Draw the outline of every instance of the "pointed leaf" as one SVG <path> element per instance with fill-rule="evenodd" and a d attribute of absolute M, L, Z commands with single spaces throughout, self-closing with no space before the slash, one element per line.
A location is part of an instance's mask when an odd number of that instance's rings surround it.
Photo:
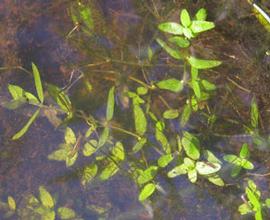
<path fill-rule="evenodd" d="M 195 16 L 196 20 L 203 21 L 205 21 L 207 16 L 207 14 L 206 9 L 202 8 L 198 10 Z"/>
<path fill-rule="evenodd" d="M 65 162 L 66 160 L 66 167 L 70 167 L 70 166 L 74 165 L 74 164 L 76 161 L 78 157 L 78 152 L 76 152 L 71 156 L 70 157 L 70 152 L 68 152 L 68 157 L 67 155 Z"/>
<path fill-rule="evenodd" d="M 199 82 L 196 80 L 192 80 L 191 83 L 191 85 L 196 97 L 199 99 L 201 98 L 201 90 Z"/>
<path fill-rule="evenodd" d="M 51 160 L 61 161 L 65 161 L 67 156 L 68 156 L 67 150 L 65 149 L 59 149 L 55 151 L 48 155 L 48 159 Z"/>
<path fill-rule="evenodd" d="M 70 127 L 67 127 L 65 132 L 65 136 L 64 139 L 65 137 L 65 142 L 68 144 L 74 145 L 76 142 L 76 137 L 73 131 Z"/>
<path fill-rule="evenodd" d="M 186 174 L 188 169 L 187 168 L 185 164 L 184 164 L 177 166 L 170 171 L 167 173 L 169 174 L 167 174 L 169 178 L 173 178 L 180 175 L 185 174 Z"/>
<path fill-rule="evenodd" d="M 182 144 L 187 155 L 191 158 L 195 160 L 199 159 L 200 155 L 199 144 L 199 142 L 197 138 L 191 134 L 185 131 L 182 140 Z"/>
<path fill-rule="evenodd" d="M 110 121 L 113 117 L 114 110 L 115 100 L 114 95 L 115 87 L 112 87 L 109 92 L 108 97 L 107 104 L 106 119 L 108 121 Z"/>
<path fill-rule="evenodd" d="M 190 44 L 189 40 L 183 37 L 179 36 L 176 36 L 169 38 L 169 42 L 173 43 L 175 44 L 181 48 L 186 48 L 190 46 Z"/>
<path fill-rule="evenodd" d="M 251 122 L 251 126 L 254 128 L 258 128 L 259 112 L 257 104 L 255 98 L 253 98 L 251 102 L 251 108 L 250 112 Z"/>
<path fill-rule="evenodd" d="M 24 94 L 24 90 L 19 86 L 10 84 L 8 84 L 8 88 L 9 92 L 14 100 L 16 100 L 22 98 Z"/>
<path fill-rule="evenodd" d="M 239 156 L 240 156 L 240 158 L 244 159 L 245 158 L 249 158 L 249 151 L 247 143 L 244 143 L 241 148 Z"/>
<path fill-rule="evenodd" d="M 98 148 L 103 146 L 107 141 L 109 137 L 109 128 L 107 127 L 105 127 L 102 132 L 99 138 L 98 144 Z"/>
<path fill-rule="evenodd" d="M 161 30 L 161 31 L 172 34 L 179 35 L 183 34 L 183 28 L 180 24 L 173 22 L 166 22 L 159 24 L 158 28 Z"/>
<path fill-rule="evenodd" d="M 180 124 L 181 128 L 185 127 L 190 118 L 191 112 L 192 114 L 192 109 L 189 103 L 187 103 L 184 107 L 184 108 L 181 115 Z"/>
<path fill-rule="evenodd" d="M 194 20 L 196 21 L 192 21 L 191 27 L 190 27 L 193 33 L 199 33 L 213 29 L 215 26 L 216 25 L 212 22 L 206 21 L 202 21 L 196 20 L 198 21 Z"/>
<path fill-rule="evenodd" d="M 215 84 L 212 83 L 208 81 L 203 79 L 202 81 L 201 79 L 201 83 L 203 87 L 206 91 L 212 91 L 216 89 L 216 88 Z"/>
<path fill-rule="evenodd" d="M 212 176 L 208 177 L 208 181 L 209 181 L 218 186 L 224 186 L 225 185 L 223 180 L 217 175 Z"/>
<path fill-rule="evenodd" d="M 179 60 L 179 59 L 183 59 L 183 55 L 180 52 L 180 51 L 173 49 L 167 45 L 164 41 L 158 38 L 156 40 L 163 49 L 172 57 Z"/>
<path fill-rule="evenodd" d="M 119 168 L 113 161 L 110 161 L 108 165 L 103 169 L 99 177 L 100 177 L 100 179 L 104 181 L 107 180 L 118 172 Z"/>
<path fill-rule="evenodd" d="M 85 185 L 90 183 L 96 175 L 98 170 L 98 168 L 96 164 L 91 164 L 84 167 L 81 181 L 82 185 L 86 186 Z"/>
<path fill-rule="evenodd" d="M 150 181 L 156 176 L 158 169 L 158 167 L 156 166 L 150 166 L 150 167 L 143 171 L 139 176 L 137 180 L 138 184 L 142 185 L 143 184 L 144 184 Z"/>
<path fill-rule="evenodd" d="M 54 201 L 51 195 L 46 189 L 44 186 L 40 186 L 39 188 L 39 192 L 40 200 L 43 206 L 47 208 L 53 208 L 54 206 Z"/>
<path fill-rule="evenodd" d="M 112 154 L 114 158 L 118 161 L 123 161 L 125 158 L 125 153 L 124 148 L 121 142 L 118 141 L 115 145 L 112 150 Z"/>
<path fill-rule="evenodd" d="M 33 62 L 32 64 L 32 70 L 33 72 L 35 85 L 38 97 L 41 103 L 43 103 L 44 100 L 43 89 L 40 77 L 40 75 L 39 71 L 37 67 Z"/>
<path fill-rule="evenodd" d="M 171 150 L 170 145 L 167 138 L 163 132 L 164 131 L 159 130 L 161 129 L 156 128 L 155 131 L 155 136 L 156 140 L 160 143 L 165 153 L 166 152 L 167 154 L 171 153 Z"/>
<path fill-rule="evenodd" d="M 135 154 L 136 153 L 140 150 L 141 150 L 144 145 L 146 144 L 147 140 L 146 138 L 141 138 L 134 146 L 132 150 Z"/>
<path fill-rule="evenodd" d="M 91 156 L 93 154 L 97 151 L 97 146 L 98 144 L 96 140 L 91 140 L 85 144 L 83 150 L 83 155 L 87 157 Z"/>
<path fill-rule="evenodd" d="M 180 20 L 182 24 L 184 27 L 188 27 L 191 23 L 191 21 L 188 11 L 185 9 L 183 9 L 180 14 Z"/>
<path fill-rule="evenodd" d="M 148 198 L 155 192 L 156 188 L 155 184 L 151 183 L 150 183 L 146 185 L 145 185 L 143 189 L 141 191 L 139 195 L 139 201 L 141 201 L 141 202 L 147 199 Z"/>
<path fill-rule="evenodd" d="M 243 168 L 251 170 L 254 169 L 254 165 L 249 161 L 245 159 L 242 159 L 241 164 L 241 165 Z"/>
<path fill-rule="evenodd" d="M 158 82 L 156 85 L 158 88 L 171 91 L 172 92 L 178 92 L 182 91 L 183 87 L 183 82 L 178 80 L 174 78 L 170 78 L 170 79 L 163 80 Z"/>
<path fill-rule="evenodd" d="M 188 61 L 192 67 L 199 69 L 207 69 L 219 66 L 221 63 L 221 61 L 213 60 L 206 60 L 198 59 L 192 56 L 191 56 L 187 58 Z"/>
<path fill-rule="evenodd" d="M 137 105 L 137 104 L 133 106 L 134 117 L 135 123 L 135 129 L 138 134 L 142 136 L 143 136 L 146 131 L 147 127 L 147 121 L 144 113 L 142 109 L 139 105 Z"/>

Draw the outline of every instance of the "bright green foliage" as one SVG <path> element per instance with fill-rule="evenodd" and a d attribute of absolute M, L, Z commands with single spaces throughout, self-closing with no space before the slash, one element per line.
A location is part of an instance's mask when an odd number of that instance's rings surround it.
<path fill-rule="evenodd" d="M 180 14 L 180 20 L 183 26 L 185 27 L 189 27 L 191 23 L 191 21 L 188 11 L 185 9 L 183 9 Z"/>
<path fill-rule="evenodd" d="M 49 208 L 53 208 L 54 206 L 54 201 L 51 195 L 45 188 L 46 187 L 40 186 L 39 189 L 39 197 L 41 202 L 44 207 Z"/>
<path fill-rule="evenodd" d="M 97 146 L 98 144 L 96 140 L 93 139 L 91 140 L 86 143 L 85 144 L 83 150 L 83 155 L 87 157 L 91 156 L 93 154 L 97 151 Z"/>
<path fill-rule="evenodd" d="M 178 92 L 182 91 L 183 87 L 183 82 L 178 80 L 174 78 L 170 78 L 170 79 L 163 80 L 158 82 L 156 85 L 158 88 L 171 91 L 172 92 Z"/>
<path fill-rule="evenodd" d="M 205 21 L 207 17 L 207 14 L 206 9 L 202 8 L 198 10 L 195 16 L 196 20 L 199 21 Z"/>
<path fill-rule="evenodd" d="M 136 153 L 142 149 L 145 144 L 146 144 L 147 140 L 146 138 L 142 138 L 138 141 L 137 142 L 134 146 L 132 150 L 135 154 Z"/>
<path fill-rule="evenodd" d="M 181 53 L 182 52 L 180 52 L 177 50 L 173 49 L 168 45 L 167 44 L 167 43 L 162 40 L 158 38 L 156 39 L 159 44 L 169 55 L 178 60 L 182 59 L 183 57 Z"/>
<path fill-rule="evenodd" d="M 142 185 L 152 180 L 154 180 L 152 179 L 156 176 L 158 169 L 158 167 L 156 166 L 150 166 L 150 167 L 143 171 L 139 176 L 137 180 L 138 184 L 141 185 Z"/>
<path fill-rule="evenodd" d="M 190 46 L 190 44 L 189 40 L 181 36 L 175 36 L 170 38 L 169 37 L 169 42 L 176 44 L 178 47 L 182 48 L 186 48 Z"/>
<path fill-rule="evenodd" d="M 158 166 L 163 168 L 167 166 L 174 158 L 172 154 L 166 154 L 162 156 L 158 159 Z"/>
<path fill-rule="evenodd" d="M 214 60 L 205 60 L 196 58 L 192 56 L 191 56 L 187 58 L 188 61 L 191 66 L 197 69 L 208 69 L 219 66 L 221 63 L 220 61 Z"/>
<path fill-rule="evenodd" d="M 170 110 L 166 110 L 163 114 L 163 117 L 166 119 L 174 119 L 178 117 L 179 115 L 179 113 L 177 109 L 168 109 Z"/>
<path fill-rule="evenodd" d="M 249 151 L 248 146 L 247 144 L 243 144 L 240 151 L 239 157 L 235 155 L 231 154 L 226 155 L 223 157 L 225 161 L 226 161 L 232 164 L 233 166 L 233 168 L 231 174 L 232 177 L 237 177 L 240 172 L 242 168 L 250 170 L 254 168 L 253 164 L 248 160 L 249 156 Z"/>
<path fill-rule="evenodd" d="M 94 178 L 97 174 L 98 168 L 96 164 L 91 164 L 84 167 L 82 176 L 81 181 L 82 185 L 84 185 L 84 186 L 90 183 Z"/>
<path fill-rule="evenodd" d="M 10 209 L 11 210 L 15 211 L 16 209 L 16 202 L 12 196 L 8 196 L 8 205 Z"/>
<path fill-rule="evenodd" d="M 200 159 L 199 158 L 200 156 L 199 141 L 195 136 L 188 132 L 184 132 L 183 136 L 181 141 L 186 154 L 191 158 L 194 160 Z"/>
<path fill-rule="evenodd" d="M 148 184 L 144 186 L 139 195 L 139 201 L 141 201 L 141 202 L 147 199 L 148 198 L 155 192 L 156 188 L 155 184 L 151 183 L 148 183 Z"/>
<path fill-rule="evenodd" d="M 139 104 L 134 104 L 133 107 L 134 118 L 135 124 L 135 129 L 138 134 L 142 136 L 143 136 L 146 131 L 147 127 L 147 122 L 146 117 L 142 109 Z"/>
<path fill-rule="evenodd" d="M 98 144 L 98 148 L 103 146 L 107 141 L 109 137 L 110 129 L 107 127 L 105 127 L 102 132 L 99 139 Z"/>
<path fill-rule="evenodd" d="M 99 178 L 104 181 L 109 179 L 110 178 L 118 172 L 119 168 L 115 162 L 110 160 L 104 169 L 102 170 L 100 175 Z"/>
<path fill-rule="evenodd" d="M 168 33 L 176 35 L 182 35 L 183 33 L 183 28 L 180 24 L 173 22 L 167 22 L 159 24 L 158 28 L 162 31 Z"/>
<path fill-rule="evenodd" d="M 33 72 L 35 85 L 38 97 L 41 103 L 43 103 L 44 100 L 43 89 L 40 77 L 40 75 L 39 71 L 37 67 L 33 62 L 32 64 L 32 70 Z"/>

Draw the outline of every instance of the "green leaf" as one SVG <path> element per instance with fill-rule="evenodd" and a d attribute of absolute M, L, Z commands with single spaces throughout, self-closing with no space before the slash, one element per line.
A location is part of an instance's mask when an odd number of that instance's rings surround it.
<path fill-rule="evenodd" d="M 195 183 L 197 180 L 197 173 L 196 169 L 190 169 L 192 170 L 188 170 L 188 177 L 190 181 L 190 182 Z"/>
<path fill-rule="evenodd" d="M 55 151 L 48 155 L 48 159 L 51 160 L 61 161 L 65 161 L 67 156 L 68 156 L 67 151 L 66 149 L 59 149 Z"/>
<path fill-rule="evenodd" d="M 8 88 L 9 92 L 14 100 L 19 100 L 17 99 L 23 98 L 24 94 L 25 91 L 19 86 L 10 84 L 8 84 Z"/>
<path fill-rule="evenodd" d="M 16 209 L 16 203 L 13 197 L 12 196 L 8 196 L 8 205 L 10 210 L 15 211 Z"/>
<path fill-rule="evenodd" d="M 158 28 L 162 31 L 168 33 L 176 35 L 182 35 L 183 33 L 183 28 L 180 24 L 173 22 L 165 22 L 160 24 L 159 24 Z"/>
<path fill-rule="evenodd" d="M 231 176 L 233 177 L 237 177 L 242 169 L 242 167 L 238 165 L 234 165 L 234 166 L 231 172 Z"/>
<path fill-rule="evenodd" d="M 265 201 L 265 203 L 268 209 L 269 207 L 270 209 L 270 198 L 267 198 Z"/>
<path fill-rule="evenodd" d="M 188 61 L 192 67 L 199 69 L 207 69 L 219 66 L 222 62 L 221 61 L 213 60 L 206 60 L 198 59 L 192 56 L 191 56 L 187 58 Z"/>
<path fill-rule="evenodd" d="M 32 64 L 32 68 L 34 79 L 36 89 L 38 97 L 41 103 L 43 103 L 44 100 L 43 89 L 40 77 L 40 75 L 39 71 L 37 67 L 33 62 Z"/>
<path fill-rule="evenodd" d="M 223 163 L 211 152 L 212 151 L 206 150 L 204 151 L 204 155 L 207 160 L 208 161 L 212 163 L 216 163 L 221 164 Z"/>
<path fill-rule="evenodd" d="M 119 169 L 119 167 L 112 161 L 110 161 L 108 165 L 103 169 L 100 175 L 100 179 L 104 181 L 107 180 L 111 177 L 116 174 Z"/>
<path fill-rule="evenodd" d="M 257 104 L 255 98 L 253 98 L 251 102 L 250 116 L 251 118 L 251 126 L 254 128 L 258 128 L 259 113 Z"/>
<path fill-rule="evenodd" d="M 243 168 L 251 170 L 254 169 L 254 165 L 249 161 L 245 159 L 242 159 L 241 164 L 241 165 Z"/>
<path fill-rule="evenodd" d="M 39 192 L 40 200 L 43 206 L 47 208 L 53 208 L 54 206 L 54 201 L 51 195 L 46 189 L 44 186 L 40 186 L 39 188 Z"/>
<path fill-rule="evenodd" d="M 193 170 L 195 168 L 195 164 L 194 161 L 187 157 L 184 158 L 184 163 L 187 169 L 189 170 Z"/>
<path fill-rule="evenodd" d="M 66 207 L 59 207 L 57 210 L 57 212 L 58 216 L 62 219 L 68 219 L 75 218 L 76 214 L 75 214 L 74 210 L 71 209 Z"/>
<path fill-rule="evenodd" d="M 109 121 L 113 118 L 114 110 L 115 100 L 114 95 L 115 87 L 112 87 L 109 91 L 107 103 L 106 119 L 108 121 Z"/>
<path fill-rule="evenodd" d="M 47 209 L 45 210 L 43 211 L 45 211 L 41 216 L 41 220 L 55 220 L 55 212 L 53 210 Z"/>
<path fill-rule="evenodd" d="M 156 127 L 155 132 L 155 137 L 157 141 L 159 141 L 163 149 L 167 154 L 171 153 L 170 145 L 167 138 L 163 132 L 161 130 Z"/>
<path fill-rule="evenodd" d="M 212 176 L 208 177 L 208 181 L 209 181 L 214 184 L 218 186 L 224 186 L 225 185 L 223 180 L 217 175 Z"/>
<path fill-rule="evenodd" d="M 185 127 L 190 118 L 192 111 L 192 109 L 189 103 L 187 103 L 184 107 L 182 112 L 180 122 L 180 126 L 181 128 Z"/>
<path fill-rule="evenodd" d="M 158 166 L 163 168 L 167 166 L 174 158 L 172 154 L 165 154 L 167 155 L 162 155 L 158 160 Z"/>
<path fill-rule="evenodd" d="M 241 215 L 245 215 L 252 212 L 252 210 L 248 204 L 246 203 L 241 204 L 238 208 L 238 212 L 239 211 Z"/>
<path fill-rule="evenodd" d="M 202 175 L 208 175 L 213 174 L 217 172 L 221 169 L 221 165 L 219 163 L 215 163 L 209 162 L 200 161 L 196 163 L 196 168 L 199 174 Z"/>
<path fill-rule="evenodd" d="M 178 117 L 179 115 L 179 113 L 177 109 L 168 109 L 170 110 L 166 110 L 163 114 L 163 117 L 166 119 L 174 119 Z"/>
<path fill-rule="evenodd" d="M 199 79 L 198 74 L 199 74 L 198 69 L 191 66 L 191 76 L 192 80 L 198 80 Z"/>
<path fill-rule="evenodd" d="M 147 127 L 147 121 L 144 113 L 142 109 L 139 105 L 137 105 L 137 104 L 133 106 L 133 110 L 135 123 L 135 129 L 138 134 L 142 136 L 143 136 L 146 131 Z"/>
<path fill-rule="evenodd" d="M 146 144 L 147 140 L 146 138 L 141 138 L 134 146 L 132 150 L 135 154 L 136 153 L 140 150 L 141 150 L 144 145 Z"/>
<path fill-rule="evenodd" d="M 249 151 L 247 143 L 244 143 L 241 148 L 239 156 L 240 156 L 240 158 L 244 159 L 245 158 L 249 158 Z"/>
<path fill-rule="evenodd" d="M 112 154 L 114 158 L 118 161 L 121 160 L 119 161 L 123 161 L 125 158 L 125 153 L 124 148 L 121 142 L 117 141 L 119 142 L 116 142 L 116 143 L 112 150 Z"/>
<path fill-rule="evenodd" d="M 205 21 L 207 17 L 207 14 L 206 9 L 202 8 L 198 10 L 195 16 L 195 19 L 201 21 Z"/>
<path fill-rule="evenodd" d="M 78 152 L 75 152 L 71 157 L 69 152 L 68 151 L 68 155 L 65 160 L 66 162 L 66 167 L 69 167 L 73 165 L 76 161 L 78 157 Z"/>
<path fill-rule="evenodd" d="M 216 89 L 216 88 L 215 84 L 212 83 L 208 81 L 203 79 L 202 81 L 201 79 L 201 83 L 203 87 L 206 91 L 212 91 Z"/>
<path fill-rule="evenodd" d="M 96 175 L 98 170 L 98 168 L 96 164 L 92 164 L 88 165 L 84 167 L 82 176 L 81 181 L 82 185 L 84 185 L 85 187 L 85 185 L 90 183 Z"/>
<path fill-rule="evenodd" d="M 200 156 L 199 143 L 198 139 L 194 136 L 188 132 L 184 132 L 184 134 L 182 140 L 182 144 L 187 155 L 191 158 L 195 160 L 199 159 Z"/>
<path fill-rule="evenodd" d="M 182 91 L 183 87 L 183 81 L 180 81 L 174 78 L 170 78 L 170 79 L 163 80 L 158 82 L 156 85 L 158 88 L 171 91 L 172 92 L 177 92 L 175 93 Z"/>
<path fill-rule="evenodd" d="M 216 25 L 212 22 L 207 21 L 203 21 L 195 20 L 196 21 L 192 21 L 191 27 L 190 27 L 193 33 L 199 33 L 213 29 L 215 26 Z"/>
<path fill-rule="evenodd" d="M 191 38 L 195 37 L 190 28 L 184 28 L 183 31 L 185 37 L 189 39 L 191 39 Z"/>
<path fill-rule="evenodd" d="M 91 140 L 85 144 L 83 150 L 83 155 L 87 157 L 91 156 L 91 155 L 97 151 L 97 146 L 98 144 L 96 140 Z"/>
<path fill-rule="evenodd" d="M 236 155 L 229 154 L 224 156 L 223 155 L 223 159 L 228 162 L 236 165 L 240 164 L 240 160 L 241 161 Z"/>
<path fill-rule="evenodd" d="M 70 127 L 67 127 L 65 132 L 65 136 L 64 139 L 65 137 L 65 142 L 68 144 L 74 145 L 76 142 L 76 137 L 73 131 Z"/>
<path fill-rule="evenodd" d="M 156 176 L 158 169 L 158 167 L 156 166 L 150 166 L 150 167 L 143 171 L 139 176 L 137 180 L 138 184 L 142 185 L 143 184 L 144 184 L 150 181 Z"/>
<path fill-rule="evenodd" d="M 31 125 L 37 117 L 40 111 L 40 109 L 38 109 L 31 117 L 21 130 L 16 133 L 12 138 L 12 140 L 16 140 L 22 137 L 29 129 Z"/>
<path fill-rule="evenodd" d="M 136 90 L 138 95 L 146 95 L 148 91 L 149 90 L 145 87 L 141 86 L 136 89 L 138 90 Z"/>
<path fill-rule="evenodd" d="M 179 59 L 183 59 L 183 55 L 179 52 L 181 51 L 175 50 L 170 47 L 162 40 L 158 38 L 156 40 L 163 49 L 172 57 L 179 60 Z"/>
<path fill-rule="evenodd" d="M 169 37 L 169 42 L 173 43 L 180 47 L 181 48 L 186 48 L 190 46 L 190 44 L 189 40 L 188 40 L 183 37 L 179 36 L 175 36 L 170 38 Z"/>
<path fill-rule="evenodd" d="M 99 138 L 98 144 L 98 148 L 103 146 L 107 141 L 109 137 L 109 128 L 107 127 L 105 127 L 102 132 Z"/>
<path fill-rule="evenodd" d="M 151 183 L 150 183 L 146 185 L 145 185 L 143 189 L 141 191 L 139 195 L 139 201 L 141 201 L 141 202 L 147 199 L 148 198 L 155 192 L 156 188 L 155 184 Z"/>
<path fill-rule="evenodd" d="M 180 20 L 183 26 L 186 27 L 190 26 L 191 22 L 191 21 L 188 11 L 185 9 L 183 9 L 180 14 Z"/>
<path fill-rule="evenodd" d="M 148 60 L 151 61 L 153 57 L 154 54 L 152 48 L 149 46 L 147 49 Z"/>
<path fill-rule="evenodd" d="M 192 80 L 191 83 L 191 85 L 196 97 L 199 99 L 201 98 L 201 90 L 200 86 L 199 81 L 195 80 Z"/>
<path fill-rule="evenodd" d="M 186 174 L 188 169 L 187 168 L 185 164 L 184 164 L 177 166 L 170 171 L 167 173 L 169 174 L 167 174 L 169 178 L 173 178 L 180 175 L 185 174 Z"/>

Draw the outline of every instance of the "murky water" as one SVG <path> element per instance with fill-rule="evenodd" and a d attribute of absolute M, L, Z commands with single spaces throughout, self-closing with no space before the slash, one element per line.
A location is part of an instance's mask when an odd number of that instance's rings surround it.
<path fill-rule="evenodd" d="M 251 13 L 251 9 L 246 0 L 226 1 L 160 1 L 120 0 L 82 1 L 91 7 L 95 23 L 95 34 L 90 35 L 71 21 L 70 12 L 78 5 L 76 1 L 37 1 L 23 0 L 17 1 L 1 0 L 0 5 L 0 63 L 1 67 L 0 78 L 0 97 L 2 101 L 10 97 L 7 90 L 8 83 L 19 85 L 30 91 L 35 92 L 32 76 L 24 70 L 31 70 L 31 62 L 35 63 L 40 69 L 42 81 L 63 87 L 72 84 L 68 92 L 75 109 L 91 112 L 95 117 L 102 118 L 106 110 L 107 92 L 112 85 L 116 85 L 118 90 L 116 118 L 120 119 L 114 123 L 124 123 L 127 129 L 132 130 L 129 108 L 132 104 L 122 96 L 126 88 L 134 88 L 131 80 L 133 76 L 143 80 L 158 81 L 169 75 L 177 78 L 184 67 L 169 58 L 154 40 L 160 33 L 156 27 L 161 22 L 168 20 L 177 20 L 180 8 L 188 8 L 192 13 L 204 6 L 209 14 L 208 19 L 215 22 L 216 28 L 194 41 L 194 47 L 198 56 L 222 60 L 223 64 L 216 69 L 205 73 L 205 78 L 219 86 L 209 103 L 210 110 L 218 117 L 214 127 L 209 127 L 204 116 L 200 115 L 192 119 L 186 129 L 198 134 L 204 147 L 211 150 L 221 159 L 224 154 L 233 153 L 237 154 L 242 144 L 246 142 L 250 144 L 252 157 L 255 167 L 252 173 L 260 174 L 269 173 L 270 163 L 270 147 L 267 141 L 270 131 L 270 62 L 266 51 L 270 49 L 270 35 Z M 185 175 L 175 179 L 169 179 L 163 174 L 158 178 L 165 192 L 154 194 L 152 201 L 141 204 L 138 200 L 138 188 L 125 173 L 121 172 L 105 182 L 96 180 L 84 188 L 79 181 L 83 166 L 88 162 L 84 159 L 78 160 L 72 168 L 66 168 L 65 162 L 49 161 L 46 157 L 63 142 L 63 128 L 56 128 L 45 114 L 40 116 L 24 137 L 17 141 L 11 141 L 12 135 L 22 127 L 33 111 L 27 105 L 24 110 L 12 111 L 0 106 L 0 200 L 5 202 L 8 196 L 13 196 L 17 203 L 18 208 L 25 207 L 25 199 L 30 193 L 38 195 L 38 187 L 43 184 L 52 194 L 57 196 L 57 205 L 73 208 L 81 219 L 208 219 L 248 219 L 253 217 L 241 217 L 237 210 L 242 201 L 241 196 L 244 192 L 243 179 L 250 178 L 254 180 L 260 189 L 264 198 L 269 197 L 270 176 L 251 176 L 244 172 L 237 178 L 231 178 L 226 167 L 221 174 L 227 185 L 223 187 L 217 187 L 205 181 L 199 181 L 195 184 L 191 184 Z M 250 136 L 246 135 L 242 125 L 248 124 L 250 103 L 254 95 L 257 99 L 260 112 L 260 134 L 264 138 L 259 147 L 253 146 Z M 166 94 L 165 99 L 173 107 L 177 108 L 179 104 L 183 105 L 183 98 L 179 95 Z M 70 125 L 76 133 L 85 132 L 87 127 L 83 121 L 78 118 L 71 121 Z M 160 116 L 165 108 L 156 93 L 153 97 L 153 108 Z M 113 140 L 122 140 L 128 147 L 133 144 L 126 136 L 113 132 Z M 155 54 L 151 65 L 147 62 L 149 45 Z M 180 128 L 172 121 L 169 132 L 179 132 Z M 30 219 L 16 214 L 6 219 Z M 0 218 L 5 219 L 5 212 L 0 212 Z M 98 211 L 93 207 L 100 207 Z M 231 121 L 241 122 L 236 124 Z"/>

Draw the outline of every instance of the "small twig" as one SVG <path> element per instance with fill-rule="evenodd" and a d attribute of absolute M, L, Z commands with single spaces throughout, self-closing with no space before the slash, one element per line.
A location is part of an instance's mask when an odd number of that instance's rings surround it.
<path fill-rule="evenodd" d="M 246 175 L 253 176 L 263 177 L 270 176 L 270 172 L 268 173 L 263 174 L 251 173 L 246 173 Z"/>
<path fill-rule="evenodd" d="M 227 77 L 227 79 L 237 87 L 242 90 L 248 93 L 251 93 L 251 91 L 245 88 L 237 83 L 233 80 L 231 78 Z"/>

